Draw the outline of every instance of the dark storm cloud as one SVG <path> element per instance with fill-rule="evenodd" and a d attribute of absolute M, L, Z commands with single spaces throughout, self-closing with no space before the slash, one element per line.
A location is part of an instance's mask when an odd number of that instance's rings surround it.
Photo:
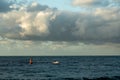
<path fill-rule="evenodd" d="M 77 20 L 77 16 L 75 15 L 78 15 L 71 12 L 63 12 L 59 14 L 59 16 L 58 14 L 54 20 L 50 21 L 50 26 L 49 27 L 50 33 L 49 37 L 50 36 L 49 38 L 52 40 L 56 40 L 61 41 L 64 39 L 66 41 L 70 41 L 75 40 L 75 38 L 72 34 L 73 31 L 75 27 L 75 21 Z"/>
<path fill-rule="evenodd" d="M 120 9 L 118 8 L 100 8 L 96 9 L 93 11 L 88 13 L 86 12 L 74 12 L 60 11 L 52 9 L 47 6 L 43 6 L 39 4 L 35 3 L 33 3 L 30 5 L 25 9 L 21 11 L 20 10 L 16 11 L 11 11 L 8 13 L 4 14 L 0 14 L 0 21 L 1 19 L 0 26 L 0 36 L 13 39 L 25 40 L 40 41 L 56 41 L 63 42 L 61 41 L 72 42 L 83 42 L 87 44 L 93 43 L 94 44 L 101 44 L 109 42 L 112 43 L 120 43 Z M 5 23 L 7 22 L 8 24 Z"/>
<path fill-rule="evenodd" d="M 101 15 L 103 15 L 101 12 L 100 15 L 96 16 L 94 15 L 96 14 L 88 14 L 86 15 L 78 13 L 66 12 L 62 12 L 57 15 L 56 15 L 55 19 L 51 20 L 49 20 L 49 27 L 48 25 L 49 34 L 46 36 L 29 35 L 27 35 L 22 39 L 35 40 L 40 41 L 38 40 L 49 41 L 67 41 L 69 42 L 74 41 L 72 42 L 76 41 L 79 42 L 79 41 L 89 44 L 89 43 L 102 44 L 106 42 L 120 43 L 120 29 L 119 22 L 120 20 L 116 20 L 118 19 L 116 16 L 116 19 L 112 19 L 113 17 L 109 18 L 111 19 L 106 20 L 106 18 Z M 112 13 L 115 15 L 119 15 L 120 14 Z M 108 14 L 110 15 L 107 17 L 109 17 L 113 14 Z M 111 13 L 113 11 L 109 12 Z M 105 13 L 103 14 L 105 15 Z"/>

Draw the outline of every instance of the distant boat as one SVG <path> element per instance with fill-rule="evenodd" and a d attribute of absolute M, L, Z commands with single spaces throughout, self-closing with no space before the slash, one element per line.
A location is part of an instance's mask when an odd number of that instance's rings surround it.
<path fill-rule="evenodd" d="M 57 61 L 55 61 L 51 63 L 55 64 L 59 64 L 61 62 Z"/>
<path fill-rule="evenodd" d="M 32 62 L 32 58 L 30 58 L 29 63 L 30 64 L 34 63 Z"/>

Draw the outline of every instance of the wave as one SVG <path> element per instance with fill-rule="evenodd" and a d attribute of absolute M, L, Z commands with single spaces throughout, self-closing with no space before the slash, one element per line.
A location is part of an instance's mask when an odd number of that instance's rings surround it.
<path fill-rule="evenodd" d="M 55 78 L 51 76 L 46 76 L 46 77 L 42 79 L 37 78 L 34 79 L 36 80 L 120 80 L 120 76 L 107 77 L 103 77 L 93 78 L 89 78 L 85 77 L 81 78 L 68 78 L 70 77 L 62 78 Z M 35 78 L 29 79 L 30 78 L 26 79 L 27 78 L 23 79 L 25 78 L 19 79 L 9 78 L 1 79 L 0 77 L 0 80 L 32 80 Z"/>
<path fill-rule="evenodd" d="M 53 80 L 120 80 L 120 76 L 114 76 L 112 77 L 104 77 L 92 78 L 85 78 L 87 77 L 79 78 L 67 78 L 55 79 Z M 51 78 L 51 80 L 52 80 L 52 79 Z"/>

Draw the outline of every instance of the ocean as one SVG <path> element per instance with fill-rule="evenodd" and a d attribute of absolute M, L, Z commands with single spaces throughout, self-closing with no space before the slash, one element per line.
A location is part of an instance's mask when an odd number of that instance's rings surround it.
<path fill-rule="evenodd" d="M 1 56 L 0 59 L 0 80 L 120 80 L 120 56 Z M 54 61 L 58 61 L 61 63 L 57 64 L 53 64 Z M 29 64 L 29 59 L 32 58 L 32 64 Z"/>

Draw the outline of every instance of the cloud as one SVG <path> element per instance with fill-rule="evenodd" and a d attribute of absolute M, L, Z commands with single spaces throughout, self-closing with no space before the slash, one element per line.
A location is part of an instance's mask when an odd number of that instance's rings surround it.
<path fill-rule="evenodd" d="M 77 35 L 79 34 L 79 36 L 80 36 L 87 40 L 88 39 L 89 41 L 89 39 L 94 41 L 94 40 L 99 42 L 100 39 L 101 42 L 104 41 L 102 42 L 107 41 L 112 41 L 110 42 L 119 41 L 120 39 L 120 34 L 119 32 L 120 28 L 119 24 L 120 20 L 118 17 L 119 14 L 120 16 L 119 8 L 99 8 L 97 9 L 93 12 L 91 14 L 87 14 L 89 15 L 82 17 L 84 18 L 80 17 L 76 23 L 76 26 L 78 26 L 77 31 L 78 31 Z M 82 33 L 80 34 L 78 33 Z"/>
<path fill-rule="evenodd" d="M 30 3 L 32 4 L 28 6 L 27 9 L 28 13 L 29 11 L 32 12 L 39 11 L 43 11 L 47 9 L 49 9 L 49 7 L 45 5 L 40 5 L 40 4 L 36 2 L 32 2 L 34 3 Z"/>
<path fill-rule="evenodd" d="M 98 6 L 98 7 L 101 6 L 108 6 L 109 4 L 109 0 L 102 0 L 104 1 L 96 0 L 73 0 L 72 4 L 75 6 L 87 7 L 91 7 Z"/>
<path fill-rule="evenodd" d="M 84 8 L 94 8 L 97 9 L 95 8 L 106 7 L 120 7 L 120 0 L 101 0 L 103 1 L 99 0 L 72 0 L 72 5 L 74 6 L 78 6 Z"/>
<path fill-rule="evenodd" d="M 48 29 L 49 23 L 50 15 L 52 15 L 52 12 L 40 12 L 42 11 L 35 13 L 25 13 L 25 16 L 23 16 L 20 18 L 21 19 L 17 21 L 21 24 L 18 25 L 22 28 L 23 32 L 22 30 L 21 35 L 23 35 L 23 37 L 27 35 L 30 36 L 28 35 L 42 36 L 47 36 L 45 35 L 49 34 L 49 30 Z"/>
<path fill-rule="evenodd" d="M 47 7 L 49 6 L 43 6 L 37 3 L 34 2 L 26 7 L 20 6 L 19 9 L 10 11 L 7 13 L 0 13 L 0 36 L 4 38 L 13 39 L 23 40 L 40 41 L 50 41 L 57 42 L 55 41 L 62 42 L 82 42 L 88 44 L 92 43 L 93 44 L 113 43 L 120 43 L 120 16 L 120 9 L 118 8 L 98 8 L 93 11 L 89 12 L 72 12 L 55 10 L 52 8 Z M 21 9 L 21 7 L 23 8 L 25 9 Z M 94 0 L 90 0 L 92 1 Z"/>

